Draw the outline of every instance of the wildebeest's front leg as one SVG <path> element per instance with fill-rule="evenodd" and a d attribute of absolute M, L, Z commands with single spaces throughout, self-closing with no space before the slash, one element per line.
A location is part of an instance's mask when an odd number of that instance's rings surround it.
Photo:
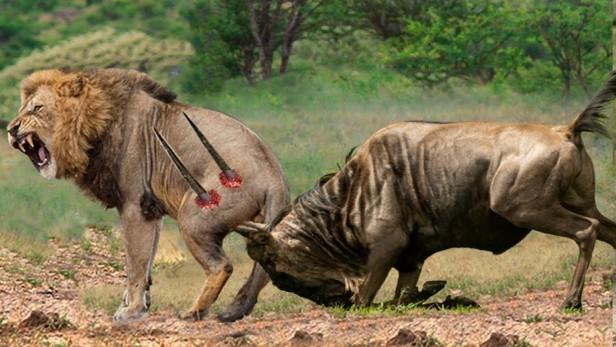
<path fill-rule="evenodd" d="M 416 298 L 419 292 L 417 285 L 422 268 L 421 264 L 414 269 L 410 271 L 405 271 L 399 270 L 399 275 L 398 279 L 395 293 L 393 303 L 399 305 L 406 305 L 415 302 L 414 298 Z"/>
<path fill-rule="evenodd" d="M 138 319 L 144 316 L 149 308 L 149 299 L 150 273 L 152 264 L 157 246 L 161 223 L 161 219 L 150 221 L 146 221 L 142 215 L 140 207 L 136 205 L 129 204 L 121 210 L 121 226 L 126 250 L 127 272 L 127 286 L 124 295 L 123 301 L 113 317 L 115 321 L 122 322 Z"/>
<path fill-rule="evenodd" d="M 420 291 L 417 285 L 421 272 L 423 266 L 423 262 L 419 262 L 412 260 L 409 263 L 404 254 L 400 256 L 401 260 L 396 266 L 399 273 L 395 294 L 392 303 L 396 305 L 405 305 L 424 302 L 444 288 L 446 284 L 446 281 L 426 281 Z"/>

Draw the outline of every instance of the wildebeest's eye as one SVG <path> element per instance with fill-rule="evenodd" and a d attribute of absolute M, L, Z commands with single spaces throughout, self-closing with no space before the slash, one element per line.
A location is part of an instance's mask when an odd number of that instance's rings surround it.
<path fill-rule="evenodd" d="M 33 109 L 33 112 L 39 112 L 43 107 L 43 105 L 35 105 Z"/>

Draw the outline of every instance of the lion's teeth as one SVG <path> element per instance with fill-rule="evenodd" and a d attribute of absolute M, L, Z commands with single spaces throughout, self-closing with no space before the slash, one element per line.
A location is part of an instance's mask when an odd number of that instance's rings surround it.
<path fill-rule="evenodd" d="M 24 147 L 24 145 L 25 141 L 21 141 L 19 144 L 19 147 L 21 151 L 25 153 L 26 151 Z"/>
<path fill-rule="evenodd" d="M 34 147 L 33 138 L 32 140 L 32 135 L 28 135 L 26 139 L 30 146 L 31 147 L 33 148 Z"/>

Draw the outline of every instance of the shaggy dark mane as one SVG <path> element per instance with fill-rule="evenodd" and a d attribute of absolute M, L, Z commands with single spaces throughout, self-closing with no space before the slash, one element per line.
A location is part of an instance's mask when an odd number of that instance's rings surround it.
<path fill-rule="evenodd" d="M 343 210 L 347 197 L 351 179 L 348 174 L 349 170 L 346 164 L 342 169 L 334 173 L 329 173 L 321 177 L 312 189 L 300 195 L 295 199 L 292 209 L 281 213 L 268 227 L 270 231 L 292 211 L 296 220 L 302 227 L 289 231 L 289 236 L 299 243 L 306 246 L 308 250 L 298 250 L 304 257 L 309 258 L 314 270 L 319 269 L 326 271 L 335 269 L 350 277 L 363 275 L 368 252 L 361 238 L 353 232 L 345 232 Z M 334 188 L 330 187 L 326 189 L 324 185 L 332 180 L 339 180 Z M 352 150 L 346 158 L 347 164 L 352 156 Z"/>
<path fill-rule="evenodd" d="M 312 195 L 316 191 L 320 190 L 320 188 L 338 173 L 342 168 L 339 164 L 338 166 L 339 170 L 325 174 L 319 178 L 314 186 L 308 191 L 301 194 L 296 197 L 291 206 L 289 206 L 278 213 L 271 222 L 269 222 L 267 226 L 267 230 L 270 231 L 274 229 L 292 210 L 294 206 L 298 204 L 304 197 Z M 349 162 L 353 155 L 357 147 L 358 146 L 353 146 L 349 151 L 345 157 L 345 164 Z"/>

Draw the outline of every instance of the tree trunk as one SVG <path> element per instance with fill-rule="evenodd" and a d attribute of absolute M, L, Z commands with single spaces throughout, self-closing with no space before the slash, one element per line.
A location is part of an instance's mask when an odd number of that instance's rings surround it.
<path fill-rule="evenodd" d="M 565 98 L 569 96 L 570 95 L 572 80 L 572 74 L 570 70 L 567 66 L 561 66 L 561 75 L 563 79 L 563 97 Z"/>
<path fill-rule="evenodd" d="M 260 54 L 261 77 L 264 80 L 269 79 L 272 75 L 273 53 L 274 52 L 270 52 L 268 49 L 264 49 L 263 48 L 261 56 Z"/>
<path fill-rule="evenodd" d="M 282 50 L 281 55 L 280 74 L 284 74 L 287 70 L 293 44 L 296 39 L 298 29 L 301 24 L 302 20 L 301 11 L 301 7 L 305 4 L 306 0 L 297 0 L 293 2 L 291 10 L 288 20 L 287 27 L 284 32 L 281 47 Z"/>
<path fill-rule="evenodd" d="M 259 61 L 261 69 L 261 77 L 264 81 L 272 76 L 272 67 L 274 50 L 275 50 L 273 34 L 274 27 L 277 23 L 282 5 L 282 1 L 277 1 L 273 16 L 269 14 L 271 1 L 264 1 L 260 3 L 259 13 L 257 12 L 256 5 L 253 0 L 246 0 L 249 12 L 250 30 L 255 40 L 259 55 Z"/>
<path fill-rule="evenodd" d="M 257 61 L 257 57 L 254 53 L 254 47 L 245 47 L 242 53 L 242 57 L 241 72 L 243 76 L 250 85 L 253 85 L 255 81 L 254 71 L 254 67 Z"/>

